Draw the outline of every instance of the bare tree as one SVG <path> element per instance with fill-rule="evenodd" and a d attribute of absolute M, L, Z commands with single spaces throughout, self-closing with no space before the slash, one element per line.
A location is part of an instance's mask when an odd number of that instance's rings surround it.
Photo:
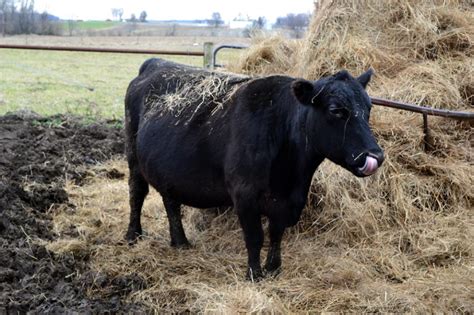
<path fill-rule="evenodd" d="M 39 17 L 39 33 L 45 35 L 52 35 L 53 32 L 51 23 L 49 23 L 49 16 L 47 12 L 45 10 Z"/>
<path fill-rule="evenodd" d="M 38 23 L 36 23 L 34 32 L 41 35 L 58 35 L 62 33 L 62 25 L 56 22 L 55 19 L 58 20 L 60 19 L 51 15 L 46 11 L 40 14 L 36 13 L 35 13 L 38 17 Z"/>
<path fill-rule="evenodd" d="M 121 23 L 122 21 L 122 17 L 124 12 L 123 8 L 112 8 L 111 10 L 113 18 L 117 18 Z"/>
<path fill-rule="evenodd" d="M 176 36 L 177 28 L 177 24 L 175 23 L 173 23 L 166 32 L 165 35 L 166 36 Z"/>
<path fill-rule="evenodd" d="M 0 16 L 1 20 L 0 20 L 2 32 L 2 35 L 5 36 L 5 34 L 11 34 L 18 33 L 18 27 L 16 24 L 18 17 L 18 12 L 16 11 L 15 0 L 0 0 Z"/>
<path fill-rule="evenodd" d="M 302 29 L 308 26 L 309 24 L 310 19 L 310 15 L 308 14 L 303 13 L 297 14 L 290 13 L 285 17 L 278 17 L 276 21 L 275 27 L 292 29 L 293 30 Z"/>
<path fill-rule="evenodd" d="M 138 19 L 137 19 L 135 14 L 133 12 L 130 17 L 131 18 L 126 21 L 130 23 L 127 26 L 128 32 L 130 36 L 135 30 L 136 30 L 137 26 Z"/>
<path fill-rule="evenodd" d="M 248 26 L 243 30 L 242 35 L 249 38 L 261 33 L 267 22 L 265 17 L 261 16 L 254 20 L 251 26 Z"/>
<path fill-rule="evenodd" d="M 112 16 L 114 19 L 118 17 L 118 9 L 116 8 L 112 8 L 111 10 Z"/>
<path fill-rule="evenodd" d="M 4 37 L 6 33 L 7 22 L 8 18 L 8 9 L 12 4 L 12 0 L 0 0 L 0 27 L 3 38 Z"/>
<path fill-rule="evenodd" d="M 19 15 L 19 29 L 20 33 L 27 34 L 29 34 L 33 32 L 34 24 L 34 0 L 21 0 Z"/>
<path fill-rule="evenodd" d="M 265 26 L 267 22 L 266 18 L 263 16 L 259 16 L 253 23 L 253 28 L 258 29 L 263 29 Z"/>
<path fill-rule="evenodd" d="M 224 22 L 221 17 L 221 14 L 218 12 L 214 12 L 213 14 L 212 12 L 212 17 L 207 22 L 208 24 L 213 26 L 217 28 L 219 26 L 223 24 Z"/>
<path fill-rule="evenodd" d="M 123 19 L 122 18 L 124 11 L 121 7 L 118 12 L 119 20 L 121 23 Z"/>
<path fill-rule="evenodd" d="M 301 37 L 303 31 L 309 24 L 310 18 L 310 14 L 301 13 L 297 14 L 290 13 L 285 17 L 278 17 L 274 26 L 274 27 L 279 28 L 284 28 L 292 30 L 297 38 Z"/>
<path fill-rule="evenodd" d="M 54 17 L 45 12 L 40 14 L 34 10 L 34 0 L 0 0 L 0 31 L 3 36 L 7 34 L 28 34 L 32 33 L 41 34 L 52 34 L 57 35 L 61 33 L 59 25 L 53 21 Z M 19 7 L 17 8 L 17 3 Z"/>
<path fill-rule="evenodd" d="M 147 13 L 146 11 L 142 11 L 140 14 L 139 20 L 143 23 L 146 22 L 147 17 Z"/>
<path fill-rule="evenodd" d="M 72 36 L 73 35 L 74 31 L 76 28 L 76 21 L 72 19 L 71 19 L 67 21 L 69 36 Z"/>

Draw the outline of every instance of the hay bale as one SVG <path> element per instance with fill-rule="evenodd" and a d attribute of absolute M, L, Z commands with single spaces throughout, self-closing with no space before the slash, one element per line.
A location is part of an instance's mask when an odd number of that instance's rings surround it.
<path fill-rule="evenodd" d="M 467 97 L 466 92 L 461 86 L 458 81 L 458 77 L 455 72 L 445 68 L 439 62 L 429 61 L 425 61 L 408 67 L 401 71 L 394 78 L 387 78 L 380 82 L 377 90 L 377 94 L 387 98 L 406 102 L 424 106 L 430 106 L 438 108 L 446 108 L 453 109 L 467 107 L 471 97 Z M 463 91 L 465 94 L 461 95 Z"/>
<path fill-rule="evenodd" d="M 306 38 L 298 44 L 281 38 L 275 39 L 261 40 L 252 47 L 240 64 L 240 72 L 255 74 L 281 73 L 313 79 L 333 73 L 344 68 L 355 74 L 359 74 L 371 67 L 375 69 L 377 76 L 371 86 L 371 94 L 379 96 L 392 96 L 422 104 L 451 108 L 465 108 L 471 105 L 473 96 L 472 82 L 474 78 L 473 70 L 474 14 L 471 2 L 463 0 L 440 1 L 436 0 L 394 0 L 384 1 L 368 0 L 364 1 L 330 0 L 320 0 Z M 395 87 L 403 84 L 404 91 L 397 93 Z M 450 63 L 453 59 L 459 60 L 458 64 Z M 408 90 L 416 95 L 408 97 Z"/>
<path fill-rule="evenodd" d="M 301 43 L 293 40 L 288 40 L 278 35 L 267 38 L 261 37 L 257 37 L 253 39 L 253 43 L 249 49 L 245 52 L 239 62 L 228 70 L 238 72 L 248 74 L 260 74 L 267 75 L 279 73 L 291 73 L 296 63 L 296 53 L 301 47 Z"/>

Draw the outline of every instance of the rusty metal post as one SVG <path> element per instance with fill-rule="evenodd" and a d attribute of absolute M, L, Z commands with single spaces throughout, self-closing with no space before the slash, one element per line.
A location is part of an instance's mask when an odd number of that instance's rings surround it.
<path fill-rule="evenodd" d="M 203 51 L 204 49 L 203 67 L 206 69 L 213 69 L 213 63 L 214 65 L 213 56 L 213 50 L 214 44 L 211 42 L 205 42 L 204 44 Z"/>
<path fill-rule="evenodd" d="M 433 149 L 433 145 L 431 139 L 430 133 L 429 132 L 428 121 L 428 117 L 427 113 L 423 113 L 423 123 L 424 141 L 424 151 L 427 152 L 432 150 Z"/>

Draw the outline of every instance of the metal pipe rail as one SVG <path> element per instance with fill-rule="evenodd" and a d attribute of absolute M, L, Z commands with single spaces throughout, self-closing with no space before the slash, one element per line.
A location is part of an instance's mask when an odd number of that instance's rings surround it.
<path fill-rule="evenodd" d="M 148 54 L 171 55 L 196 56 L 205 57 L 205 51 L 176 51 L 160 50 L 138 49 L 99 48 L 87 47 L 53 46 L 24 45 L 0 44 L 0 48 L 11 49 L 41 50 L 60 51 L 96 52 L 105 53 Z M 425 115 L 431 115 L 463 120 L 470 120 L 474 119 L 474 112 L 463 112 L 430 108 L 396 101 L 392 101 L 375 97 L 371 97 L 372 103 L 378 105 L 404 110 L 421 113 Z M 211 49 L 212 53 L 212 61 L 211 66 L 215 65 L 215 63 L 218 51 L 225 48 L 234 49 L 243 49 L 248 48 L 248 46 L 240 45 L 234 45 L 224 44 Z"/>
<path fill-rule="evenodd" d="M 62 51 L 92 52 L 107 53 L 115 53 L 138 54 L 146 54 L 169 55 L 196 56 L 203 57 L 205 52 L 201 51 L 175 51 L 161 50 L 139 49 L 130 49 L 108 48 L 79 47 L 61 46 L 51 46 L 29 45 L 20 45 L 0 44 L 0 48 L 11 49 L 39 50 Z"/>
<path fill-rule="evenodd" d="M 456 119 L 461 120 L 474 120 L 474 112 L 465 112 L 448 110 L 438 109 L 410 104 L 397 101 L 393 101 L 375 97 L 371 97 L 371 101 L 373 104 L 388 107 L 409 111 L 420 113 L 426 115 L 439 116 L 443 117 Z"/>
<path fill-rule="evenodd" d="M 413 112 L 420 113 L 423 115 L 424 148 L 425 151 L 429 151 L 433 149 L 433 145 L 431 139 L 429 131 L 428 122 L 428 115 L 437 116 L 459 120 L 474 121 L 474 112 L 465 112 L 448 110 L 438 109 L 410 104 L 396 101 L 392 101 L 380 98 L 375 97 L 371 97 L 372 104 Z"/>
<path fill-rule="evenodd" d="M 217 53 L 222 49 L 244 49 L 248 48 L 248 46 L 242 45 L 224 44 L 222 45 L 220 45 L 214 48 L 212 52 L 212 67 L 214 68 L 219 67 L 223 67 L 222 65 L 216 64 L 217 57 Z"/>

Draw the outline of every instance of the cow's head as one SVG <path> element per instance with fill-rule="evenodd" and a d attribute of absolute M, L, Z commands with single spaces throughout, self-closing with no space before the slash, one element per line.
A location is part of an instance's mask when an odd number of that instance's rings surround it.
<path fill-rule="evenodd" d="M 352 77 L 347 71 L 342 71 L 332 76 L 323 78 L 317 81 L 296 80 L 292 84 L 292 92 L 301 104 L 308 106 L 308 114 L 305 120 L 307 137 L 311 138 L 313 149 L 320 155 L 345 168 L 360 177 L 373 175 L 384 160 L 383 152 L 377 143 L 368 124 L 371 107 L 371 101 L 365 89 L 372 76 L 372 70 L 369 70 L 357 78 Z"/>

